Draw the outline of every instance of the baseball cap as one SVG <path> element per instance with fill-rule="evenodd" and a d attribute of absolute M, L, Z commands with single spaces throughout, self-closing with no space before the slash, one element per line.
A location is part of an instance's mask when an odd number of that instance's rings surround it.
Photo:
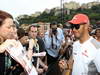
<path fill-rule="evenodd" d="M 69 23 L 74 24 L 82 24 L 90 22 L 89 21 L 89 19 L 87 15 L 83 14 L 77 14 L 71 19 L 73 20 L 68 21 Z"/>

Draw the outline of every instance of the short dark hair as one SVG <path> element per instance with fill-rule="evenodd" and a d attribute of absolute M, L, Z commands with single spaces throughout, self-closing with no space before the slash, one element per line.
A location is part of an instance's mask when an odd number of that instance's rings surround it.
<path fill-rule="evenodd" d="M 25 37 L 25 30 L 22 28 L 18 28 L 17 33 L 19 39 L 23 37 L 24 35 Z"/>
<path fill-rule="evenodd" d="M 59 24 L 55 21 L 52 21 L 50 24 L 50 29 L 52 25 L 56 25 Z"/>
<path fill-rule="evenodd" d="M 57 25 L 57 22 L 55 21 L 53 21 L 49 24 L 53 25 Z"/>
<path fill-rule="evenodd" d="M 100 28 L 97 28 L 95 31 L 95 35 L 99 29 L 100 31 Z"/>
<path fill-rule="evenodd" d="M 0 26 L 1 26 L 6 18 L 10 18 L 13 19 L 12 15 L 4 11 L 0 10 Z"/>

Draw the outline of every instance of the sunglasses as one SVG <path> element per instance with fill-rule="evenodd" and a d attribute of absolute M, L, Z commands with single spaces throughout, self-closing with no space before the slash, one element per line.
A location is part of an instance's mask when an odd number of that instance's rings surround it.
<path fill-rule="evenodd" d="M 71 24 L 71 28 L 73 31 L 74 28 L 78 30 L 80 28 L 80 24 Z"/>

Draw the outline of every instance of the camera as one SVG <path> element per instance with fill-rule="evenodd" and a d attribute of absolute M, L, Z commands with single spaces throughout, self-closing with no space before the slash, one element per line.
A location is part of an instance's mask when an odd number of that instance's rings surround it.
<path fill-rule="evenodd" d="M 55 35 L 57 32 L 57 28 L 52 28 L 52 33 Z"/>

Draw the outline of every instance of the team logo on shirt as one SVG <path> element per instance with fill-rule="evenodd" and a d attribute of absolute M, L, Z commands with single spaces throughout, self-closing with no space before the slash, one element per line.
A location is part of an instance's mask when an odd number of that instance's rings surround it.
<path fill-rule="evenodd" d="M 87 50 L 84 50 L 84 52 L 82 52 L 82 56 L 83 55 L 87 57 L 88 57 Z"/>

